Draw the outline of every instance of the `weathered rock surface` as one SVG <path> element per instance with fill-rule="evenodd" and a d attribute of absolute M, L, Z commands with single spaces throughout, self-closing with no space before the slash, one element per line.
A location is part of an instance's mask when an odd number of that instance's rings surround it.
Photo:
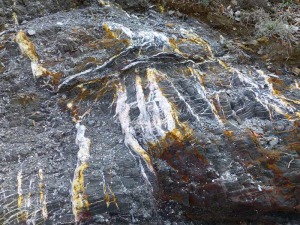
<path fill-rule="evenodd" d="M 1 22 L 8 22 L 17 20 L 18 23 L 23 23 L 30 20 L 34 18 L 43 16 L 64 10 L 69 10 L 73 8 L 77 8 L 77 7 L 89 5 L 91 1 L 87 0 L 29 0 L 2 0 L 0 3 L 0 9 L 2 9 L 0 12 Z M 14 13 L 18 17 L 14 19 Z"/>
<path fill-rule="evenodd" d="M 66 12 L 54 13 L 40 18 L 30 19 L 25 23 L 0 36 L 0 79 L 0 157 L 0 218 L 1 224 L 224 224 L 299 224 L 300 200 L 300 162 L 299 79 L 291 75 L 279 76 L 266 72 L 260 62 L 249 65 L 236 64 L 235 55 L 226 54 L 219 40 L 219 33 L 192 19 L 185 20 L 151 11 L 136 15 L 129 14 L 111 3 L 91 6 Z M 18 30 L 32 30 L 36 33 L 28 38 L 14 40 Z M 29 43 L 34 44 L 34 48 L 28 49 Z M 34 78 L 32 73 L 41 74 Z"/>

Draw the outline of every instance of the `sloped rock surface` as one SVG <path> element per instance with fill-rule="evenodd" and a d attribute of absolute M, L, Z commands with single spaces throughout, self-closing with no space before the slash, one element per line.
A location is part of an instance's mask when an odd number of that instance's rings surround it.
<path fill-rule="evenodd" d="M 59 11 L 68 10 L 82 6 L 86 6 L 90 4 L 91 1 L 85 0 L 63 0 L 65 1 L 59 0 L 35 0 L 37 1 L 29 0 L 2 0 L 0 3 L 0 8 L 1 22 L 6 23 L 17 20 L 18 23 L 22 23 L 22 22 L 30 20 L 34 18 L 43 16 L 54 13 Z M 16 14 L 16 18 L 14 18 L 15 16 Z"/>
<path fill-rule="evenodd" d="M 15 32 L 5 33 L 0 38 L 2 68 L 1 83 L 0 119 L 2 127 L 0 135 L 1 165 L 0 221 L 4 224 L 130 224 L 295 224 L 299 223 L 299 169 L 300 165 L 299 156 L 299 80 L 291 75 L 279 76 L 265 72 L 262 64 L 244 65 L 234 65 L 234 55 L 227 55 L 218 40 L 219 33 L 192 19 L 183 20 L 151 11 L 141 15 L 130 14 L 111 4 L 101 6 L 97 5 L 68 12 L 61 12 L 34 19 L 20 25 L 17 30 L 34 30 L 35 34 L 24 40 L 14 41 Z M 31 65 L 39 65 L 42 71 L 52 71 L 35 78 L 32 73 L 37 69 Z M 30 42 L 36 47 L 33 51 L 25 48 Z M 35 51 L 37 56 L 31 58 L 29 52 Z M 62 74 L 58 81 L 52 74 Z"/>

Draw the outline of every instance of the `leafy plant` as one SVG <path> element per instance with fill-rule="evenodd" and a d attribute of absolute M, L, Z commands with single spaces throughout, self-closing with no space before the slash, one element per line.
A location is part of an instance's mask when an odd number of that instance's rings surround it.
<path fill-rule="evenodd" d="M 292 0 L 284 0 L 281 2 L 285 5 L 289 5 L 293 4 L 294 1 Z"/>
<path fill-rule="evenodd" d="M 293 35 L 296 31 L 294 26 L 289 25 L 288 21 L 288 17 L 284 14 L 276 18 L 271 18 L 269 14 L 265 13 L 260 13 L 262 14 L 258 17 L 258 21 L 256 22 L 255 27 L 257 31 L 257 36 L 260 37 L 264 36 L 269 37 L 276 36 L 283 40 L 291 40 L 293 36 Z"/>

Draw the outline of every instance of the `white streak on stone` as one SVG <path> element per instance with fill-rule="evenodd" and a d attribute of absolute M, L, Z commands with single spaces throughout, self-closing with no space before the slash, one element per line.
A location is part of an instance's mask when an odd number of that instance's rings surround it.
<path fill-rule="evenodd" d="M 152 31 L 140 31 L 142 32 L 138 32 L 134 39 L 134 44 L 137 46 L 147 46 L 145 45 L 160 47 L 166 47 L 170 45 L 169 40 L 164 34 L 158 32 Z"/>
<path fill-rule="evenodd" d="M 151 188 L 153 192 L 153 188 L 150 181 L 149 180 L 149 179 L 145 171 L 144 167 L 139 159 L 139 162 L 141 173 L 147 184 L 151 187 Z"/>
<path fill-rule="evenodd" d="M 116 111 L 116 115 L 118 115 L 122 130 L 123 134 L 125 135 L 124 142 L 126 146 L 141 156 L 146 163 L 149 169 L 149 170 L 153 172 L 153 167 L 152 167 L 150 158 L 147 152 L 142 148 L 138 142 L 135 137 L 135 132 L 133 128 L 131 127 L 130 123 L 131 123 L 129 114 L 130 110 L 130 106 L 129 105 L 126 101 L 127 101 L 127 94 L 125 88 L 120 84 L 119 84 L 117 92 Z"/>
<path fill-rule="evenodd" d="M 262 94 L 256 97 L 262 100 L 261 101 L 265 107 L 266 108 L 270 105 L 277 113 L 285 115 L 284 114 L 286 113 L 284 112 L 291 113 L 295 112 L 295 108 L 283 101 L 285 98 L 282 96 L 278 96 L 278 97 L 273 94 L 275 91 L 272 84 L 268 81 L 270 77 L 271 76 L 266 75 L 262 70 L 256 70 L 257 73 L 264 78 L 264 85 L 268 85 L 267 86 L 269 90 L 269 93 L 265 94 L 262 93 Z M 251 82 L 251 84 L 253 83 L 255 82 Z"/>
<path fill-rule="evenodd" d="M 134 32 L 129 29 L 121 24 L 111 22 L 107 22 L 105 23 L 109 28 L 110 30 L 115 31 L 121 31 L 120 36 L 125 33 L 125 36 L 133 41 L 133 46 L 138 46 L 140 47 L 149 46 L 164 47 L 169 46 L 169 40 L 167 36 L 166 36 L 162 33 L 151 30 L 147 31 L 142 31 Z"/>
<path fill-rule="evenodd" d="M 261 88 L 260 87 L 248 77 L 247 76 L 243 74 L 239 71 L 235 69 L 234 70 L 234 71 L 237 75 L 239 79 L 245 86 L 248 85 L 253 87 L 257 89 Z"/>
<path fill-rule="evenodd" d="M 151 140 L 153 140 L 154 134 L 153 136 L 153 131 L 150 119 L 150 116 L 147 110 L 144 93 L 143 90 L 141 78 L 138 76 L 136 76 L 136 93 L 137 103 L 140 113 L 138 118 L 138 122 L 141 127 L 141 128 L 146 139 Z"/>
<path fill-rule="evenodd" d="M 261 193 L 262 190 L 262 187 L 258 184 L 258 189 Z"/>
<path fill-rule="evenodd" d="M 188 102 L 187 103 L 185 99 L 177 89 L 171 80 L 169 80 L 170 83 L 172 87 L 175 91 L 180 100 L 183 101 L 189 111 L 194 118 L 196 118 L 197 121 L 200 121 L 200 117 L 199 119 L 198 115 L 196 115 L 193 109 L 189 103 Z M 160 75 L 163 75 L 166 79 L 167 77 L 167 76 L 163 74 Z"/>
<path fill-rule="evenodd" d="M 150 91 L 149 96 L 149 101 L 153 103 L 153 110 L 154 114 L 157 118 L 157 125 L 160 125 L 159 116 L 160 114 L 166 122 L 165 126 L 168 131 L 171 131 L 176 128 L 176 124 L 173 115 L 173 110 L 171 105 L 164 95 L 162 93 L 157 83 L 156 78 L 156 71 L 152 69 L 147 69 L 147 73 L 148 85 Z"/>
<path fill-rule="evenodd" d="M 18 184 L 17 189 L 18 187 L 17 191 L 19 196 L 21 196 L 23 192 L 22 189 L 22 171 L 21 169 L 18 173 L 17 178 L 17 182 Z"/>
<path fill-rule="evenodd" d="M 32 71 L 34 78 L 38 78 L 43 76 L 43 71 L 44 73 L 43 69 L 44 69 L 38 62 L 32 61 L 31 64 Z"/>
<path fill-rule="evenodd" d="M 204 87 L 202 86 L 201 81 L 199 76 L 201 76 L 201 72 L 196 70 L 192 70 L 191 72 L 195 79 L 197 79 L 198 82 L 195 83 L 196 89 L 198 93 L 202 98 L 205 102 L 206 101 L 215 117 L 218 122 L 222 127 L 223 125 L 223 123 L 219 116 L 215 107 L 210 101 L 207 96 L 207 93 Z"/>
<path fill-rule="evenodd" d="M 91 143 L 90 139 L 85 137 L 85 132 L 86 128 L 85 126 L 80 124 L 81 123 L 77 123 L 76 126 L 77 131 L 75 143 L 79 146 L 79 150 L 77 154 L 78 160 L 82 163 L 87 162 L 90 157 L 90 147 Z"/>
<path fill-rule="evenodd" d="M 112 22 L 106 22 L 103 24 L 109 25 L 107 26 L 111 29 L 110 30 L 114 31 L 115 30 L 119 30 L 129 38 L 132 39 L 134 35 L 134 34 L 130 29 L 126 27 L 121 24 L 116 23 Z"/>

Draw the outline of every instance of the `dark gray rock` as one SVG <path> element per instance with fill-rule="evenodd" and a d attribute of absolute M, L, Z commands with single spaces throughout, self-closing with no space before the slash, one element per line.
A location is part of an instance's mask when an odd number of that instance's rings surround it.
<path fill-rule="evenodd" d="M 285 75 L 272 82 L 274 75 L 247 65 L 232 64 L 226 66 L 215 53 L 217 49 L 223 49 L 218 44 L 219 33 L 192 19 L 186 21 L 157 13 L 153 17 L 130 15 L 112 4 L 107 15 L 107 7 L 100 7 L 97 3 L 86 8 L 81 8 L 87 1 L 52 1 L 17 1 L 19 7 L 13 8 L 13 2 L 5 0 L 0 3 L 7 8 L 8 16 L 14 9 L 18 17 L 28 20 L 17 27 L 10 25 L 11 30 L 0 36 L 1 55 L 0 60 L 4 65 L 0 75 L 0 165 L 0 224 L 34 223 L 57 224 L 171 224 L 299 224 L 299 123 L 295 76 Z M 42 66 L 52 72 L 62 72 L 63 76 L 57 86 L 48 78 L 33 79 L 29 59 L 21 54 L 18 45 L 13 42 L 16 28 L 25 30 L 32 29 L 37 33 L 29 38 L 35 44 Z M 87 168 L 78 173 L 83 160 L 79 147 L 84 148 L 87 137 L 91 142 Z M 144 10 L 147 5 L 144 1 L 118 1 L 125 9 Z M 79 140 L 75 120 L 86 127 L 85 136 Z M 142 148 L 150 158 L 149 163 L 136 153 Z M 163 24 L 175 24 L 171 30 Z M 82 204 L 74 208 L 78 199 Z M 277 87 L 281 91 L 271 90 Z"/>

